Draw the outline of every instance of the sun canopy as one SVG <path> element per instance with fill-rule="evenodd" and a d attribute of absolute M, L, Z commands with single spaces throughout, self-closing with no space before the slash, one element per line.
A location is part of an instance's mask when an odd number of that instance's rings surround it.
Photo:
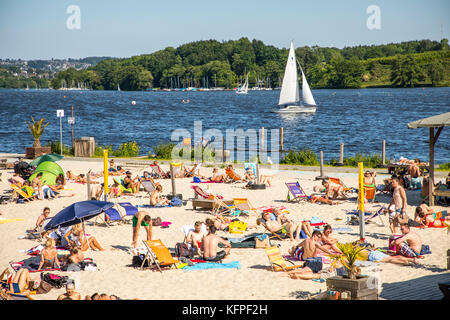
<path fill-rule="evenodd" d="M 450 126 L 450 112 L 447 112 L 442 114 L 426 118 L 412 122 L 408 123 L 408 128 L 412 129 L 419 128 L 427 128 L 434 127 L 432 128 Z"/>

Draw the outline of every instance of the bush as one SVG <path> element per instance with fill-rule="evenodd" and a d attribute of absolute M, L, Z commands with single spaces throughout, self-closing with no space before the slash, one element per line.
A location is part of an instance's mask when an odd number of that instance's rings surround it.
<path fill-rule="evenodd" d="M 135 157 L 139 155 L 139 150 L 140 148 L 138 144 L 134 141 L 130 142 L 122 143 L 117 150 L 113 151 L 113 155 L 117 157 Z"/>
<path fill-rule="evenodd" d="M 450 162 L 446 162 L 448 163 L 440 164 L 438 168 L 438 169 L 443 170 L 450 170 Z"/>
<path fill-rule="evenodd" d="M 94 156 L 95 157 L 103 157 L 104 153 L 104 150 L 108 150 L 108 155 L 113 155 L 113 152 L 112 145 L 106 146 L 100 146 L 100 145 L 95 147 Z"/>
<path fill-rule="evenodd" d="M 171 159 L 171 157 L 172 151 L 175 146 L 175 144 L 173 143 L 169 143 L 167 144 L 160 144 L 157 146 L 156 146 L 154 150 L 156 158 L 159 159 Z"/>
<path fill-rule="evenodd" d="M 61 145 L 60 141 L 49 141 L 47 145 L 47 146 L 51 147 L 51 152 L 56 154 L 60 154 L 61 152 Z M 75 156 L 74 155 L 74 148 L 68 146 L 64 144 L 63 145 L 63 155 Z"/>
<path fill-rule="evenodd" d="M 358 167 L 358 162 L 362 162 L 364 167 L 370 168 L 374 168 L 378 165 L 382 163 L 382 156 L 379 154 L 367 155 L 361 154 L 357 154 L 353 157 L 343 159 L 343 162 L 344 166 L 354 167 Z M 339 162 L 338 161 L 337 159 L 333 159 L 328 162 L 325 164 L 331 165 L 335 165 Z"/>
<path fill-rule="evenodd" d="M 311 149 L 307 148 L 308 149 L 303 149 L 297 152 L 295 151 L 289 151 L 287 155 L 279 162 L 282 164 L 288 164 L 309 165 L 318 165 L 320 164 L 318 160 L 317 156 Z"/>

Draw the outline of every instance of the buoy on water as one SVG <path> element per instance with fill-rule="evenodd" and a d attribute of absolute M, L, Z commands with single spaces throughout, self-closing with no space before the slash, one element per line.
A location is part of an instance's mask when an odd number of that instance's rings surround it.
<path fill-rule="evenodd" d="M 136 105 L 136 101 L 132 101 L 131 103 L 132 105 Z"/>

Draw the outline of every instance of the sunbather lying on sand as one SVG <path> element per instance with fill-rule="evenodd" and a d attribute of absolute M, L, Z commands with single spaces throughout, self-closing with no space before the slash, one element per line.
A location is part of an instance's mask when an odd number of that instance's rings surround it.
<path fill-rule="evenodd" d="M 284 223 L 291 223 L 295 225 L 296 223 L 291 219 L 286 216 L 280 209 L 276 208 L 273 208 L 271 216 L 271 220 L 275 220 L 281 225 Z M 313 231 L 309 221 L 305 220 L 301 222 L 301 230 L 303 230 L 308 237 L 311 237 Z"/>
<path fill-rule="evenodd" d="M 210 180 L 214 182 L 227 182 L 228 180 L 228 176 L 225 174 L 219 174 L 218 168 L 214 168 L 213 170 L 213 174 Z"/>
<path fill-rule="evenodd" d="M 292 221 L 286 221 L 282 223 L 279 222 L 275 220 L 271 220 L 269 212 L 265 212 L 263 216 L 267 228 L 271 233 L 283 232 L 283 231 L 289 234 L 289 237 L 291 241 L 295 240 L 299 240 L 300 232 L 302 228 L 303 224 L 296 223 Z"/>
<path fill-rule="evenodd" d="M 20 268 L 17 272 L 12 271 L 7 267 L 0 275 L 1 286 L 8 293 L 19 293 L 25 295 L 30 294 L 30 291 L 37 289 L 39 282 L 31 280 L 30 274 L 28 269 L 24 268 Z M 6 279 L 4 279 L 6 275 Z"/>
<path fill-rule="evenodd" d="M 414 220 L 419 223 L 425 227 L 443 227 L 445 222 L 450 226 L 450 217 L 445 209 L 441 212 L 437 212 L 425 204 L 422 204 L 416 208 Z"/>

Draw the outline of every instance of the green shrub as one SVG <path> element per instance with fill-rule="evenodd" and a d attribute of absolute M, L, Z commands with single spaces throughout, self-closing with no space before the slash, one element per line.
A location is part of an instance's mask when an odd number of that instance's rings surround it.
<path fill-rule="evenodd" d="M 374 155 L 368 154 L 369 155 L 361 154 L 357 154 L 353 157 L 343 159 L 343 162 L 344 166 L 354 167 L 358 167 L 358 162 L 362 162 L 364 167 L 369 168 L 374 168 L 378 165 L 382 163 L 382 156 L 379 154 L 372 154 Z M 338 160 L 333 158 L 333 159 L 327 162 L 326 164 L 331 165 L 336 165 L 338 162 Z"/>
<path fill-rule="evenodd" d="M 155 156 L 158 159 L 171 159 L 171 157 L 172 151 L 175 146 L 175 144 L 173 143 L 170 143 L 166 144 L 160 144 L 158 145 L 154 148 Z"/>
<path fill-rule="evenodd" d="M 438 168 L 438 169 L 445 170 L 450 170 L 450 162 L 446 162 L 448 163 L 440 164 Z"/>
<path fill-rule="evenodd" d="M 117 157 L 135 157 L 139 155 L 140 146 L 134 141 L 130 142 L 122 143 L 117 150 L 113 151 L 113 155 Z"/>
<path fill-rule="evenodd" d="M 94 156 L 95 157 L 103 157 L 104 155 L 104 150 L 108 150 L 108 155 L 113 155 L 113 152 L 112 145 L 106 146 L 100 146 L 100 145 L 95 147 Z"/>
<path fill-rule="evenodd" d="M 60 154 L 61 152 L 61 145 L 60 141 L 49 141 L 47 145 L 49 147 L 51 147 L 51 152 L 56 154 Z M 74 155 L 74 148 L 68 146 L 64 144 L 63 145 L 63 155 L 75 156 Z"/>
<path fill-rule="evenodd" d="M 282 164 L 288 164 L 309 165 L 319 165 L 319 162 L 317 156 L 311 149 L 307 148 L 308 149 L 303 149 L 297 152 L 295 151 L 289 151 L 285 157 L 279 162 Z"/>

